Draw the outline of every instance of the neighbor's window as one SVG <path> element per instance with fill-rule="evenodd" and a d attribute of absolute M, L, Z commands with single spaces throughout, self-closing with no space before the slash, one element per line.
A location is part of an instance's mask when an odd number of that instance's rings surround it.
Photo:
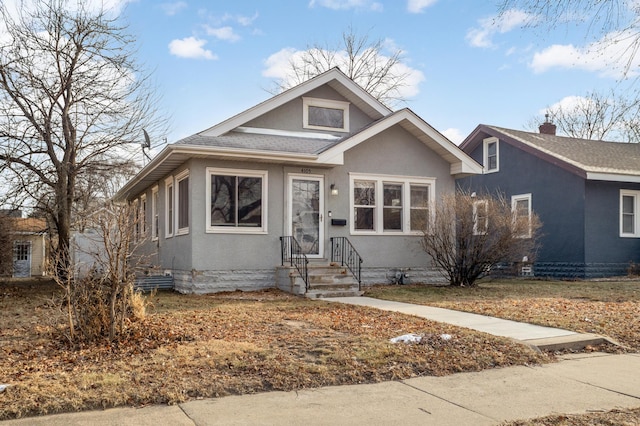
<path fill-rule="evenodd" d="M 518 227 L 522 226 L 525 231 L 518 235 L 523 238 L 531 238 L 531 215 L 532 211 L 531 204 L 531 194 L 523 194 L 521 195 L 516 195 L 512 196 L 512 209 L 514 216 L 514 221 Z"/>
<path fill-rule="evenodd" d="M 152 188 L 151 204 L 152 214 L 152 230 L 151 228 L 152 234 L 152 240 L 156 240 L 159 235 L 159 196 L 158 185 Z"/>
<path fill-rule="evenodd" d="M 231 232 L 262 233 L 266 232 L 266 199 L 267 171 L 221 169 L 207 168 L 208 179 L 207 198 L 207 231 L 212 232 Z"/>
<path fill-rule="evenodd" d="M 499 147 L 498 138 L 492 137 L 483 140 L 484 163 L 485 173 L 492 172 L 497 172 L 499 169 Z"/>
<path fill-rule="evenodd" d="M 173 236 L 174 222 L 174 194 L 173 177 L 170 177 L 165 180 L 165 209 L 166 213 L 165 218 L 165 222 L 166 238 Z"/>
<path fill-rule="evenodd" d="M 374 234 L 402 234 L 419 232 L 428 229 L 429 217 L 429 203 L 433 198 L 435 179 L 398 176 L 372 176 L 353 173 L 351 177 L 351 213 L 351 233 Z M 382 194 L 382 199 L 378 200 L 375 194 Z"/>
<path fill-rule="evenodd" d="M 177 190 L 175 195 L 177 203 L 176 207 L 177 217 L 177 234 L 185 234 L 189 232 L 189 171 L 187 170 L 176 177 Z"/>
<path fill-rule="evenodd" d="M 638 228 L 638 203 L 640 199 L 640 191 L 620 190 L 620 237 L 640 237 L 640 231 Z"/>
<path fill-rule="evenodd" d="M 477 200 L 473 202 L 473 235 L 483 235 L 487 233 L 488 227 L 488 200 Z"/>
<path fill-rule="evenodd" d="M 303 97 L 303 127 L 308 129 L 331 130 L 335 130 L 345 132 L 349 132 L 349 103 L 340 101 Z"/>

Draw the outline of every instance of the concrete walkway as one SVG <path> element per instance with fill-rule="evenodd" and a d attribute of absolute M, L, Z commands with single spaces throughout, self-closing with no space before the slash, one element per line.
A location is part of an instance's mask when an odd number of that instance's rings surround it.
<path fill-rule="evenodd" d="M 502 319 L 476 314 L 434 307 L 378 299 L 367 297 L 342 297 L 340 298 L 326 298 L 321 300 L 361 306 L 365 306 L 412 315 L 432 320 L 451 324 L 499 336 L 511 338 L 536 347 L 542 350 L 581 349 L 588 345 L 595 345 L 607 342 L 615 343 L 606 337 L 593 334 L 578 333 L 566 330 L 542 326 Z"/>
<path fill-rule="evenodd" d="M 288 392 L 273 392 L 193 401 L 173 406 L 152 406 L 141 408 L 125 408 L 37 417 L 0 422 L 2 426 L 46 426 L 187 425 L 367 425 L 496 425 L 502 422 L 550 415 L 595 412 L 640 407 L 640 354 L 617 355 L 593 353 L 563 356 L 561 362 L 539 366 L 519 366 L 439 377 L 424 377 L 372 384 L 328 387 Z M 556 341 L 584 341 L 584 336 L 577 333 L 443 309 L 359 297 L 353 298 L 323 299 L 334 302 L 363 305 L 415 315 L 530 343 L 550 339 Z"/>

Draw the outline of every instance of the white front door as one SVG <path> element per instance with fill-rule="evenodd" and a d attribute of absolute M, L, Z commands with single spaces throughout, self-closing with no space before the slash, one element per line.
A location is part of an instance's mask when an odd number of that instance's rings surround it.
<path fill-rule="evenodd" d="M 31 242 L 27 241 L 14 241 L 13 258 L 13 277 L 29 277 L 31 274 Z"/>
<path fill-rule="evenodd" d="M 289 233 L 296 239 L 307 256 L 313 258 L 319 258 L 323 256 L 324 250 L 324 219 L 323 215 L 324 207 L 324 177 L 319 175 L 293 175 L 289 176 Z"/>

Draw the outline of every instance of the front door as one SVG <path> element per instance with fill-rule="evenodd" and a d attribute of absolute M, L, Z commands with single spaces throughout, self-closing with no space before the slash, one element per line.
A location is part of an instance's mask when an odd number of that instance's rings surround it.
<path fill-rule="evenodd" d="M 31 270 L 31 243 L 27 241 L 18 241 L 14 243 L 13 270 L 13 277 L 29 277 Z"/>
<path fill-rule="evenodd" d="M 323 176 L 311 175 L 289 175 L 289 215 L 290 235 L 294 237 L 301 246 L 302 250 L 308 257 L 315 258 L 322 257 L 324 248 L 324 237 L 323 214 L 324 208 L 323 201 L 324 197 L 323 190 Z"/>

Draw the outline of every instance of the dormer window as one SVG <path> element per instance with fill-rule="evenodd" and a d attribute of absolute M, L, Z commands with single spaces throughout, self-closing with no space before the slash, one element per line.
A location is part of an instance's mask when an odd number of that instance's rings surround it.
<path fill-rule="evenodd" d="M 499 170 L 499 148 L 498 139 L 494 137 L 483 139 L 484 163 L 484 167 L 485 173 L 496 172 Z"/>
<path fill-rule="evenodd" d="M 328 130 L 347 132 L 349 131 L 349 103 L 340 101 L 313 98 L 303 97 L 303 127 L 307 129 Z"/>

